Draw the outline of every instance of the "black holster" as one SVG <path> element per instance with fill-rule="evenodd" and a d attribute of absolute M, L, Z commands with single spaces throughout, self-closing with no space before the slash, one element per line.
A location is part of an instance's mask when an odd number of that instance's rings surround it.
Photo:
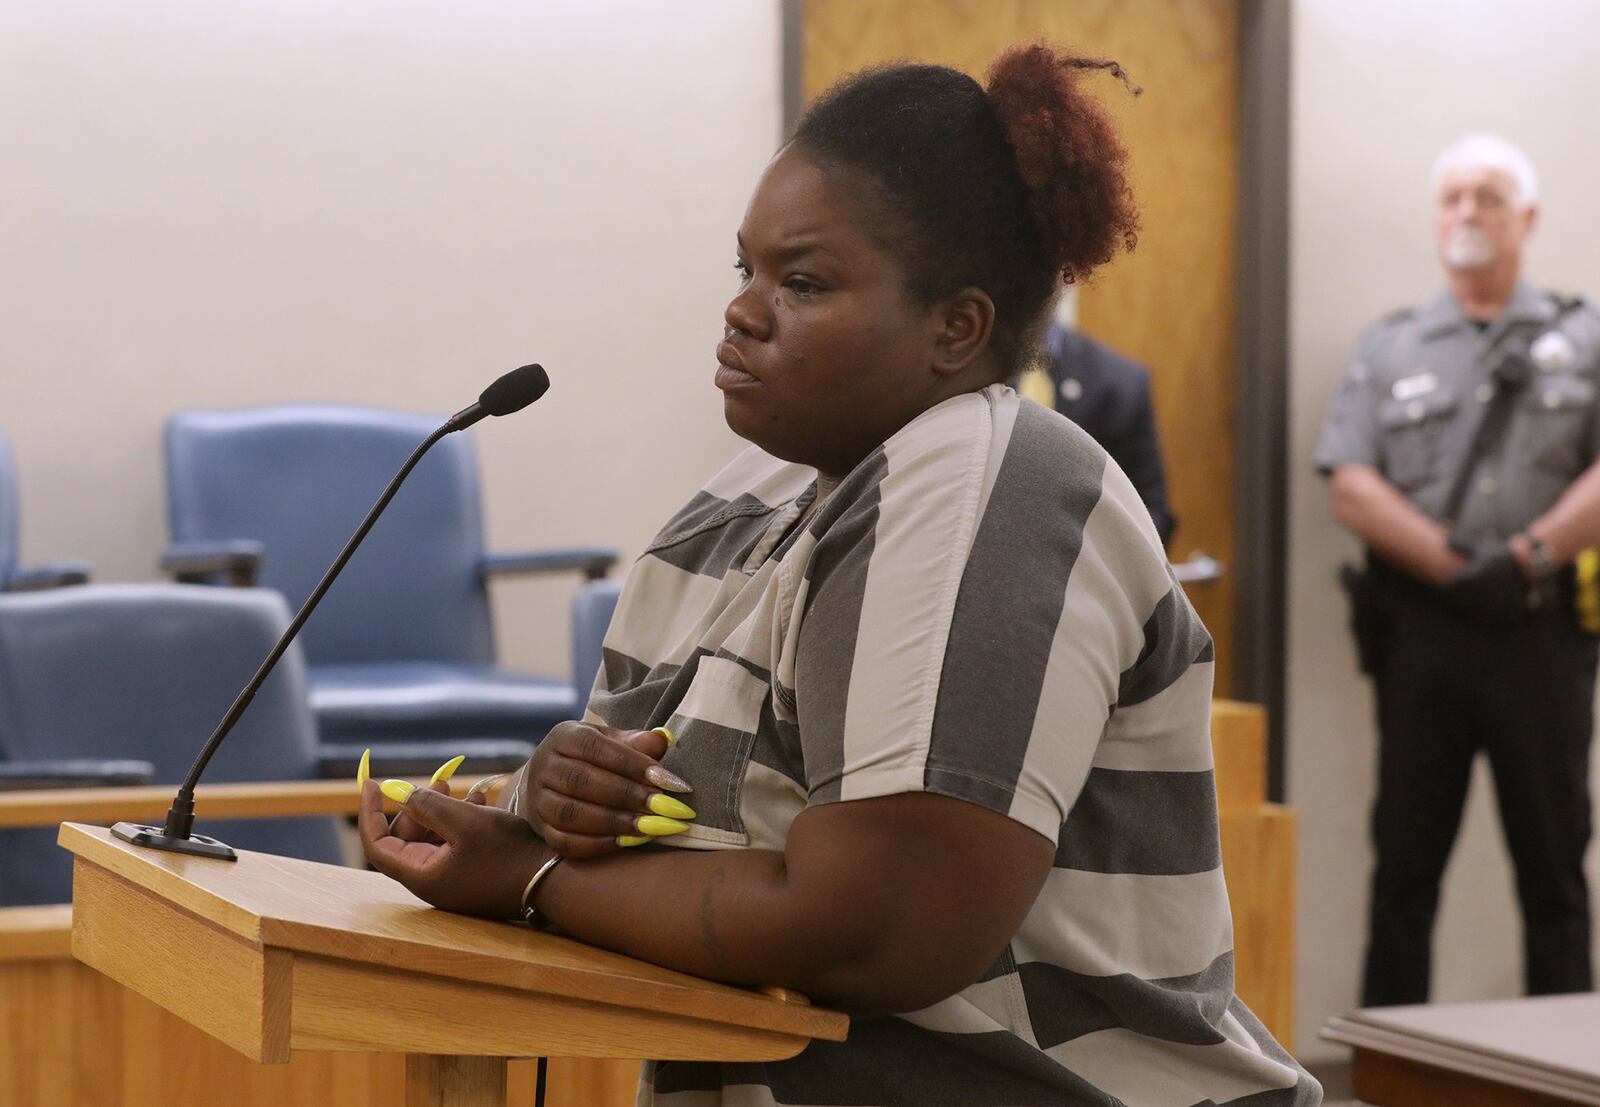
<path fill-rule="evenodd" d="M 1487 628 L 1507 628 L 1533 618 L 1557 618 L 1576 622 L 1576 573 L 1570 565 L 1542 584 L 1539 602 L 1507 616 L 1489 615 L 1477 606 L 1464 606 L 1444 589 L 1423 584 L 1368 552 L 1365 565 L 1341 564 L 1338 577 L 1349 598 L 1351 629 L 1356 642 L 1360 671 L 1375 676 L 1381 668 L 1398 614 L 1408 602 L 1434 605 L 1476 625 Z"/>
<path fill-rule="evenodd" d="M 1364 567 L 1346 563 L 1339 567 L 1339 578 L 1349 600 L 1351 629 L 1356 645 L 1359 670 L 1373 677 L 1380 671 L 1401 600 L 1400 591 L 1404 583 L 1397 571 L 1369 556 Z"/>

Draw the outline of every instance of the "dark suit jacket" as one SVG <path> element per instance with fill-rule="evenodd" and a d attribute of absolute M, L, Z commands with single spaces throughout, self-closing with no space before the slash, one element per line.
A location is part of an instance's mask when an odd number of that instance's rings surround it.
<path fill-rule="evenodd" d="M 1144 366 L 1079 333 L 1053 324 L 1046 336 L 1047 370 L 1052 382 L 1056 410 L 1072 419 L 1095 439 L 1128 475 L 1150 512 L 1164 544 L 1170 540 L 1177 522 L 1168 504 L 1163 464 L 1150 390 L 1149 373 Z"/>

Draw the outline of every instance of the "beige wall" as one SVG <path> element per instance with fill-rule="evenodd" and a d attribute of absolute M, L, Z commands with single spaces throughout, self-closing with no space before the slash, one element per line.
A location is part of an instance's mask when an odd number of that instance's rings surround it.
<path fill-rule="evenodd" d="M 499 549 L 570 542 L 616 543 L 631 558 L 660 522 L 736 449 L 711 380 L 723 304 L 732 288 L 733 235 L 752 184 L 780 136 L 779 26 L 777 0 L 458 2 L 111 0 L 0 0 L 0 140 L 5 166 L 0 216 L 0 419 L 23 468 L 24 558 L 87 557 L 102 580 L 150 579 L 165 536 L 158 439 L 163 417 L 178 407 L 326 399 L 446 413 L 466 404 L 497 374 L 532 359 L 548 366 L 554 387 L 535 409 L 479 428 L 490 540 Z M 503 657 L 516 664 L 566 670 L 566 582 L 496 584 Z"/>
<path fill-rule="evenodd" d="M 1303 1055 L 1329 1054 L 1314 1036 L 1327 1017 L 1356 1004 L 1369 856 L 1366 833 L 1375 755 L 1369 690 L 1356 674 L 1334 567 L 1357 549 L 1330 520 L 1325 487 L 1309 464 L 1320 420 L 1358 331 L 1378 313 L 1431 296 L 1441 285 L 1430 247 L 1426 178 L 1433 155 L 1458 133 L 1481 128 L 1500 132 L 1525 147 L 1541 174 L 1546 211 L 1530 258 L 1530 276 L 1545 284 L 1600 296 L 1600 164 L 1588 119 L 1600 92 L 1593 46 L 1600 38 L 1600 6 L 1585 0 L 1296 0 L 1294 7 L 1291 200 L 1291 347 L 1289 789 L 1302 817 L 1299 1023 Z M 1516 995 L 1520 987 L 1519 923 L 1512 902 L 1511 877 L 1481 765 L 1464 831 L 1449 871 L 1436 947 L 1436 999 Z"/>

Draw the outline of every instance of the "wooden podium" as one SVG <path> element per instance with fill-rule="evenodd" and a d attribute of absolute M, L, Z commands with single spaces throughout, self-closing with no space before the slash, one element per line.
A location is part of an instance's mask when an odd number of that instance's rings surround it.
<path fill-rule="evenodd" d="M 243 851 L 234 863 L 148 850 L 116 840 L 103 828 L 64 822 L 58 842 L 75 855 L 72 946 L 74 957 L 257 1062 L 287 1062 L 291 1050 L 405 1053 L 407 1105 L 504 1105 L 507 1059 L 540 1056 L 775 1061 L 797 1055 L 813 1039 L 844 1040 L 848 1019 L 786 995 L 769 995 L 709 982 L 522 927 L 436 911 L 381 874 Z"/>

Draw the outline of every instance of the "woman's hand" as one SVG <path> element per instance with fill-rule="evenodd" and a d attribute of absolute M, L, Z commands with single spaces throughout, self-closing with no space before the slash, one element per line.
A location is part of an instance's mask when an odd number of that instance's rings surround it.
<path fill-rule="evenodd" d="M 588 859 L 687 830 L 696 812 L 668 792 L 690 793 L 690 786 L 658 763 L 673 739 L 665 727 L 650 731 L 627 731 L 579 722 L 565 722 L 550 730 L 522 771 L 516 808 L 540 837 L 566 859 Z"/>
<path fill-rule="evenodd" d="M 435 832 L 412 818 L 406 807 L 402 804 L 400 812 L 389 826 L 389 833 L 407 842 L 423 842 L 439 845 L 443 845 L 443 839 Z M 447 778 L 434 780 L 431 785 L 432 789 L 448 797 L 453 794 Z M 481 806 L 487 802 L 485 791 L 469 792 L 464 798 L 465 802 Z"/>
<path fill-rule="evenodd" d="M 362 789 L 359 825 L 365 855 L 374 868 L 395 880 L 426 902 L 445 910 L 510 920 L 520 915 L 521 895 L 534 870 L 549 856 L 549 850 L 521 817 L 483 803 L 481 795 L 473 802 L 451 799 L 447 782 L 410 792 L 392 828 L 383 810 L 383 795 L 377 782 L 368 779 Z"/>

